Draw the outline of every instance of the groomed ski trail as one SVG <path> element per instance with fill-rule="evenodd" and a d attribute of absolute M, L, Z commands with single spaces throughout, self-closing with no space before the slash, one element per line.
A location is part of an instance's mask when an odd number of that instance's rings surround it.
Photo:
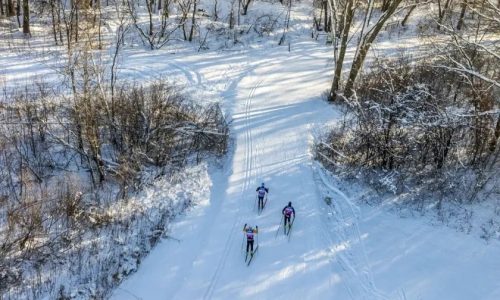
<path fill-rule="evenodd" d="M 330 55 L 313 41 L 295 43 L 296 50 L 288 52 L 286 47 L 258 51 L 252 55 L 248 52 L 233 54 L 241 57 L 246 67 L 226 85 L 228 89 L 222 93 L 232 112 L 232 131 L 235 142 L 234 153 L 228 167 L 233 172 L 227 179 L 221 171 L 213 177 L 212 195 L 210 201 L 195 208 L 173 226 L 171 234 L 182 239 L 181 243 L 172 244 L 167 241 L 158 246 L 145 260 L 138 271 L 123 283 L 112 298 L 128 300 L 126 290 L 143 299 L 230 299 L 263 298 L 289 299 L 293 298 L 316 299 L 325 299 L 346 293 L 339 274 L 332 268 L 328 241 L 322 238 L 321 209 L 322 204 L 316 193 L 310 150 L 312 139 L 311 130 L 332 119 L 334 113 L 331 108 L 321 100 L 321 89 L 328 81 L 328 76 L 318 77 Z M 254 258 L 249 269 L 244 262 L 240 248 L 243 227 L 245 223 L 259 226 L 259 256 Z M 294 237 L 290 242 L 283 236 L 275 236 L 282 208 L 291 200 L 298 214 L 294 224 Z M 259 216 L 254 210 L 255 189 L 261 182 L 265 182 L 273 199 Z M 203 70 L 193 70 L 200 73 L 210 81 L 210 72 Z"/>
<path fill-rule="evenodd" d="M 189 71 L 184 73 L 188 82 L 206 87 L 214 83 L 224 88 L 220 91 L 232 119 L 233 153 L 225 168 L 230 172 L 213 172 L 211 199 L 197 206 L 173 224 L 170 233 L 180 239 L 181 243 L 162 242 L 142 263 L 137 273 L 128 278 L 116 291 L 112 299 L 131 299 L 130 294 L 142 299 L 326 299 L 345 297 L 349 292 L 343 277 L 345 272 L 337 265 L 331 249 L 336 242 L 323 223 L 324 204 L 318 194 L 313 169 L 313 159 L 311 154 L 312 132 L 337 116 L 335 110 L 321 99 L 324 87 L 328 86 L 331 56 L 330 50 L 304 36 L 293 42 L 290 52 L 284 47 L 236 52 L 219 56 L 211 54 L 209 68 L 203 61 L 204 57 L 196 55 L 183 57 L 189 64 Z M 242 229 L 245 223 L 259 226 L 258 244 L 259 253 L 248 268 L 241 251 Z M 275 237 L 282 208 L 291 200 L 297 212 L 292 240 L 281 234 Z M 263 181 L 270 189 L 269 197 L 273 199 L 259 216 L 253 208 L 256 196 L 255 189 Z M 224 67 L 223 79 L 220 75 L 221 65 L 237 61 L 241 66 L 237 69 Z M 172 65 L 187 69 L 187 63 L 178 59 Z M 310 22 L 307 16 L 297 16 L 304 22 Z"/>

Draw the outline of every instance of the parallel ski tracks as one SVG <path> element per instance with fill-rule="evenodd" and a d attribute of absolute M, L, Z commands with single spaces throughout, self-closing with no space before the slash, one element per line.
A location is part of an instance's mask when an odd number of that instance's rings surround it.
<path fill-rule="evenodd" d="M 246 99 L 244 117 L 245 143 L 245 180 L 243 184 L 239 200 L 244 201 L 246 197 L 245 196 L 249 189 L 252 180 L 252 173 L 254 173 L 254 167 L 256 159 L 254 155 L 254 149 L 252 132 L 250 124 L 250 115 L 252 103 L 257 88 L 261 85 L 264 80 L 260 80 L 252 87 Z M 205 293 L 203 299 L 211 299 L 215 290 L 216 285 L 222 270 L 223 270 L 232 248 L 234 244 L 234 237 L 237 236 L 236 230 L 242 222 L 242 215 L 239 211 L 240 204 L 238 207 L 238 211 L 225 244 L 224 249 L 222 254 Z"/>

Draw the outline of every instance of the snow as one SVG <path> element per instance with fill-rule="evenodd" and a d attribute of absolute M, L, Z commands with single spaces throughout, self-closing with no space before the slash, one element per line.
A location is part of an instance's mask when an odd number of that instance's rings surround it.
<path fill-rule="evenodd" d="M 256 297 L 261 298 L 288 298 L 292 295 L 296 297 L 316 298 L 336 294 L 335 288 L 338 277 L 331 270 L 330 256 L 327 251 L 328 243 L 319 236 L 317 232 L 324 230 L 319 216 L 321 203 L 317 195 L 312 174 L 310 148 L 312 141 L 310 128 L 320 126 L 336 113 L 318 97 L 318 91 L 328 83 L 328 72 L 318 76 L 317 71 L 323 69 L 330 61 L 328 49 L 318 47 L 316 42 L 295 42 L 291 52 L 285 47 L 232 54 L 224 53 L 222 60 L 234 60 L 246 62 L 247 67 L 232 76 L 232 80 L 222 93 L 233 118 L 232 126 L 235 142 L 234 154 L 227 167 L 230 174 L 215 174 L 209 204 L 198 206 L 185 217 L 175 223 L 171 230 L 181 243 L 163 242 L 143 263 L 140 269 L 118 289 L 112 299 L 126 299 L 131 294 L 144 299 L 161 299 L 167 296 L 173 299 L 223 298 L 228 299 Z M 242 228 L 245 223 L 259 226 L 259 250 L 250 267 L 245 266 L 242 248 L 243 237 Z M 290 242 L 280 234 L 275 238 L 281 215 L 280 210 L 291 200 L 298 212 Z M 256 186 L 263 181 L 270 187 L 269 201 L 263 213 L 258 217 L 254 207 Z M 201 69 L 197 71 L 210 81 L 210 70 Z M 191 61 L 190 66 L 197 66 L 202 64 Z"/>
<path fill-rule="evenodd" d="M 499 243 L 495 241 L 487 245 L 481 239 L 441 226 L 432 226 L 417 218 L 403 219 L 383 208 L 357 204 L 359 199 L 340 190 L 341 182 L 327 174 L 313 162 L 311 148 L 315 133 L 327 124 L 340 119 L 340 110 L 322 101 L 321 95 L 328 86 L 331 73 L 331 50 L 305 38 L 294 36 L 291 42 L 291 53 L 285 46 L 217 55 L 209 54 L 210 58 L 189 55 L 177 59 L 186 62 L 199 77 L 190 81 L 197 84 L 219 80 L 221 68 L 229 62 L 238 62 L 239 69 L 231 69 L 228 83 L 221 86 L 220 95 L 233 119 L 232 130 L 235 141 L 234 152 L 224 170 L 212 175 L 213 184 L 210 200 L 176 221 L 171 229 L 172 234 L 181 241 L 164 241 L 144 260 L 137 273 L 128 278 L 115 292 L 111 299 L 441 299 L 498 299 L 500 291 Z M 246 223 L 259 226 L 259 251 L 248 268 L 244 262 L 242 227 Z M 291 200 L 298 214 L 289 242 L 280 232 L 276 237 L 282 209 Z M 255 187 L 264 181 L 270 189 L 268 205 L 260 216 L 255 209 Z M 331 205 L 326 204 L 323 198 L 328 195 L 333 200 Z M 353 195 L 362 195 L 364 190 L 354 190 Z"/>
<path fill-rule="evenodd" d="M 469 235 L 441 226 L 434 226 L 415 218 L 402 218 L 385 210 L 381 206 L 356 205 L 354 200 L 365 197 L 360 189 L 344 186 L 341 191 L 337 186 L 342 186 L 342 180 L 318 168 L 318 180 L 324 196 L 333 198 L 333 206 L 326 209 L 330 219 L 337 226 L 332 227 L 337 237 L 337 245 L 341 245 L 348 239 L 353 247 L 336 247 L 339 251 L 337 258 L 340 264 L 345 264 L 351 276 L 367 276 L 376 280 L 377 291 L 383 291 L 384 298 L 391 299 L 498 299 L 500 295 L 500 284 L 497 279 L 500 271 L 500 262 L 497 258 L 499 249 L 499 243 L 486 244 L 475 235 Z M 352 299 L 369 299 L 372 297 L 364 296 Z M 365 280 L 360 280 L 359 285 L 366 285 Z"/>
<path fill-rule="evenodd" d="M 172 205 L 182 206 L 182 199 L 190 199 L 195 205 L 169 225 L 168 237 L 158 244 L 136 269 L 136 263 L 123 267 L 132 273 L 114 292 L 110 299 L 438 299 L 500 299 L 500 241 L 493 239 L 489 244 L 475 235 L 469 235 L 444 226 L 435 226 L 418 217 L 401 218 L 383 206 L 369 206 L 360 202 L 367 191 L 357 187 L 346 186 L 344 182 L 323 170 L 313 159 L 312 149 L 316 133 L 327 125 L 340 120 L 342 115 L 340 109 L 323 101 L 322 94 L 329 87 L 332 71 L 332 50 L 308 37 L 310 20 L 306 3 L 294 8 L 288 41 L 291 46 L 276 47 L 276 35 L 263 42 L 229 51 L 214 51 L 200 52 L 184 48 L 151 51 L 135 48 L 126 49 L 122 55 L 119 78 L 133 78 L 141 83 L 162 77 L 184 83 L 187 91 L 202 101 L 221 101 L 232 122 L 233 148 L 223 169 L 210 168 L 210 179 L 206 175 L 205 165 L 192 170 L 193 178 L 187 179 L 184 174 L 181 195 L 175 195 L 176 187 L 159 181 L 134 201 L 141 204 L 144 199 L 148 209 L 155 208 L 162 198 L 168 198 Z M 37 76 L 55 76 L 50 67 L 36 59 L 13 63 L 15 57 L 1 54 L 0 63 L 6 86 L 22 85 Z M 245 223 L 259 226 L 259 250 L 249 267 L 244 262 L 242 227 Z M 278 231 L 282 208 L 291 200 L 298 215 L 289 240 Z M 270 189 L 268 204 L 260 216 L 256 213 L 255 189 L 263 181 Z M 400 47 L 386 37 L 374 50 L 377 56 L 397 53 Z M 406 39 L 411 51 L 419 49 L 418 39 Z M 350 49 L 347 56 L 351 58 L 354 51 Z M 398 43 L 404 44 L 398 33 Z"/>

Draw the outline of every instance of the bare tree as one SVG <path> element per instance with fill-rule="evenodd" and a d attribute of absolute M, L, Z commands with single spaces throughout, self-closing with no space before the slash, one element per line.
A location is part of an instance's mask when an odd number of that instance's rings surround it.
<path fill-rule="evenodd" d="M 31 36 L 30 25 L 30 15 L 29 0 L 23 0 L 23 32 L 25 36 Z M 17 0 L 19 1 L 21 0 Z"/>
<path fill-rule="evenodd" d="M 189 36 L 188 41 L 192 42 L 194 31 L 194 29 L 196 25 L 196 18 L 197 4 L 197 0 L 192 0 L 194 1 L 193 8 L 192 16 L 191 21 L 191 27 Z"/>
<path fill-rule="evenodd" d="M 412 13 L 417 7 L 419 0 L 415 0 L 415 3 L 409 7 L 408 11 L 405 16 L 401 22 L 401 26 L 405 27 L 409 18 Z"/>
<path fill-rule="evenodd" d="M 242 9 L 241 15 L 247 15 L 247 13 L 249 6 L 251 2 L 251 0 L 240 0 L 242 1 L 242 5 L 243 11 Z"/>
<path fill-rule="evenodd" d="M 345 55 L 348 45 L 349 35 L 358 2 L 357 0 L 346 0 L 343 4 L 338 1 L 332 0 L 328 0 L 330 9 L 332 10 L 332 17 L 334 21 L 335 35 L 339 31 L 341 37 L 340 46 L 340 50 L 337 57 L 337 52 L 335 52 L 335 67 L 334 76 L 330 90 L 329 96 L 329 100 L 332 101 L 336 99 L 336 94 L 339 89 L 339 85 L 341 80 L 342 71 Z M 334 46 L 336 51 L 337 46 L 336 42 Z M 336 37 L 335 41 L 337 41 Z"/>
<path fill-rule="evenodd" d="M 15 16 L 16 12 L 15 14 L 15 7 L 13 3 L 13 0 L 7 0 L 7 14 L 6 12 L 7 17 L 10 17 Z"/>
<path fill-rule="evenodd" d="M 169 14 L 169 10 L 168 8 L 169 2 L 166 0 L 159 26 L 155 26 L 155 19 L 154 10 L 156 6 L 154 0 L 145 0 L 145 3 L 148 14 L 147 28 L 143 28 L 143 26 L 140 22 L 137 13 L 137 9 L 140 4 L 132 0 L 126 0 L 126 4 L 134 26 L 138 32 L 142 40 L 148 45 L 151 50 L 158 49 L 162 47 L 170 40 L 170 36 L 180 27 L 187 18 L 183 13 L 182 21 L 180 23 L 176 24 L 168 22 Z"/>
<path fill-rule="evenodd" d="M 446 0 L 446 1 L 443 7 L 442 4 L 442 0 L 437 0 L 438 8 L 438 14 L 437 29 L 440 30 L 441 26 L 446 15 L 449 11 L 452 0 Z"/>
<path fill-rule="evenodd" d="M 461 30 L 464 24 L 464 19 L 466 11 L 468 5 L 467 0 L 462 0 L 461 6 L 461 10 L 458 22 L 456 28 L 457 30 Z"/>
<path fill-rule="evenodd" d="M 357 76 L 362 66 L 368 52 L 372 44 L 380 31 L 383 27 L 386 22 L 394 13 L 399 6 L 403 0 L 388 0 L 389 3 L 387 8 L 372 27 L 361 37 L 361 42 L 358 46 L 357 52 L 352 64 L 347 82 L 345 87 L 344 92 L 345 97 L 349 98 L 353 93 L 353 87 Z"/>

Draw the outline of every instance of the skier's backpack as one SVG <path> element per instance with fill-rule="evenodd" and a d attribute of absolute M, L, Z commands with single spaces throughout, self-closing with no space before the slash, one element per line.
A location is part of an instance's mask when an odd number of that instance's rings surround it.
<path fill-rule="evenodd" d="M 293 211 L 294 210 L 290 207 L 286 207 L 284 212 L 287 217 L 290 217 Z"/>
<path fill-rule="evenodd" d="M 260 197 L 264 197 L 266 192 L 265 188 L 264 187 L 260 187 L 258 191 L 258 196 Z"/>

